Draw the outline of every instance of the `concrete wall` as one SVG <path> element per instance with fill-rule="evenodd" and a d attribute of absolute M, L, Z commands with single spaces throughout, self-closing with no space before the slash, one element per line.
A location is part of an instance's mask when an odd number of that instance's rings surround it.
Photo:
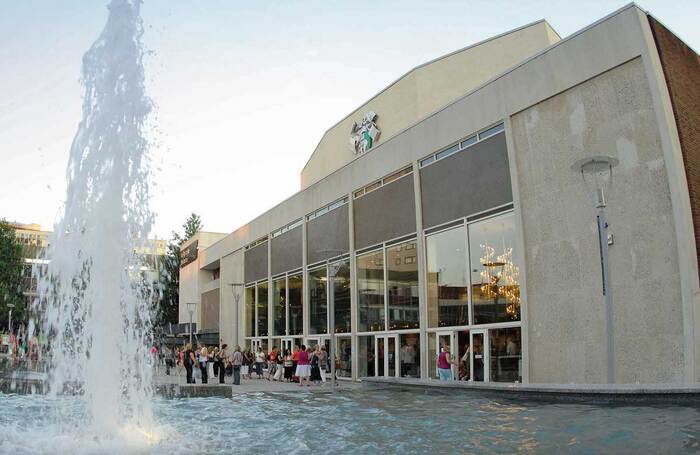
<path fill-rule="evenodd" d="M 353 122 L 359 122 L 366 112 L 373 111 L 378 114 L 377 124 L 381 131 L 379 143 L 388 139 L 482 83 L 540 50 L 559 40 L 558 34 L 544 21 L 539 21 L 437 59 L 412 70 L 354 111 L 325 133 L 301 174 L 301 188 L 303 189 L 356 158 L 349 146 L 350 133 Z"/>
<path fill-rule="evenodd" d="M 244 293 L 244 288 L 241 286 L 231 286 L 231 284 L 240 284 L 244 282 L 243 268 L 244 264 L 244 257 L 243 250 L 239 250 L 221 258 L 221 275 L 219 328 L 220 336 L 224 343 L 234 346 L 242 342 L 244 335 L 243 324 L 236 324 L 243 321 L 243 309 L 245 300 Z M 238 308 L 235 304 L 235 294 L 239 294 Z M 239 333 L 236 332 L 236 327 L 239 327 Z"/>
<path fill-rule="evenodd" d="M 620 165 L 614 169 L 614 182 L 607 195 L 608 205 L 606 212 L 616 242 L 610 249 L 614 318 L 616 383 L 656 383 L 681 382 L 683 373 L 683 321 L 675 230 L 663 155 L 649 87 L 641 58 L 637 58 L 512 116 L 514 151 L 517 163 L 527 282 L 530 382 L 589 383 L 605 382 L 605 312 L 593 201 L 580 176 L 568 170 L 573 162 L 592 155 L 609 155 L 620 159 Z"/>

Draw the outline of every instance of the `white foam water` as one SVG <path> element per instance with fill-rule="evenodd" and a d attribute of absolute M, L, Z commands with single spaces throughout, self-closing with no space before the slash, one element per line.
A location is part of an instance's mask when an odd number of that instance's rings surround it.
<path fill-rule="evenodd" d="M 111 0 L 107 22 L 99 37 L 84 55 L 82 65 L 84 92 L 82 118 L 71 147 L 67 171 L 67 193 L 62 215 L 56 225 L 47 255 L 51 263 L 40 273 L 39 296 L 35 305 L 42 329 L 51 342 L 50 379 L 51 394 L 74 393 L 84 402 L 84 416 L 80 421 L 61 419 L 61 410 L 57 409 L 59 430 L 64 436 L 74 434 L 92 441 L 116 441 L 124 438 L 125 432 L 147 443 L 151 439 L 154 426 L 151 408 L 152 370 L 149 357 L 149 327 L 156 286 L 147 275 L 144 254 L 150 248 L 148 238 L 154 218 L 149 207 L 149 144 L 145 132 L 152 102 L 145 94 L 140 0 Z"/>

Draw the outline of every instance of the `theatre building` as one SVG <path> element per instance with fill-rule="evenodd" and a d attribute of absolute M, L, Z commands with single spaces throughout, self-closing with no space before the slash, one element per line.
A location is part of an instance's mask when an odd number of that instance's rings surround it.
<path fill-rule="evenodd" d="M 189 323 L 188 301 L 192 306 L 197 336 L 212 343 L 269 348 L 324 343 L 335 335 L 341 376 L 356 381 L 368 376 L 409 377 L 436 380 L 436 356 L 446 346 L 461 360 L 453 375 L 472 381 L 577 384 L 685 384 L 697 382 L 700 375 L 700 320 L 697 243 L 700 232 L 700 78 L 698 55 L 662 24 L 635 5 L 629 5 L 564 39 L 545 21 L 534 22 L 415 67 L 326 131 L 301 173 L 300 191 L 230 234 L 200 233 L 186 243 L 180 282 L 180 323 Z M 596 184 L 579 164 L 596 155 L 606 157 Z M 604 185 L 606 228 L 599 228 L 595 184 Z"/>

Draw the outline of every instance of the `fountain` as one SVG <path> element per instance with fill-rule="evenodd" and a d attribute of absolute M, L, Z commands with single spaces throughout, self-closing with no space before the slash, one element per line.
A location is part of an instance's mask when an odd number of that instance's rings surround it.
<path fill-rule="evenodd" d="M 144 129 L 153 104 L 145 94 L 140 0 L 112 0 L 108 6 L 109 15 L 102 33 L 83 57 L 82 82 L 84 86 L 83 115 L 71 147 L 67 171 L 68 186 L 63 214 L 55 227 L 48 255 L 51 259 L 47 268 L 39 272 L 39 297 L 34 305 L 40 320 L 36 325 L 51 337 L 50 392 L 53 396 L 65 393 L 82 395 L 85 405 L 85 420 L 91 434 L 98 438 L 113 438 L 126 427 L 152 428 L 151 393 L 151 370 L 148 339 L 151 309 L 156 289 L 144 274 L 143 252 L 148 249 L 148 237 L 154 220 L 149 205 L 149 145 Z"/>

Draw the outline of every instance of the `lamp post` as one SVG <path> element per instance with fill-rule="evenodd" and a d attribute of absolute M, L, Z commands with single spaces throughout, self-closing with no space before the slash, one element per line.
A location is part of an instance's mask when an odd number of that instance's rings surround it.
<path fill-rule="evenodd" d="M 238 342 L 239 320 L 238 318 L 239 314 L 239 309 L 240 293 L 235 291 L 236 287 L 244 287 L 244 283 L 230 283 L 227 285 L 231 286 L 232 293 L 234 298 L 234 321 L 235 333 L 234 337 L 236 346 Z"/>
<path fill-rule="evenodd" d="M 12 333 L 12 314 L 13 308 L 16 306 L 13 304 L 6 304 L 7 308 L 9 308 L 8 317 L 8 324 L 9 332 Z"/>
<path fill-rule="evenodd" d="M 573 171 L 581 174 L 585 184 L 592 193 L 596 210 L 599 250 L 601 260 L 602 290 L 606 312 L 606 337 L 607 359 L 607 382 L 611 385 L 614 381 L 614 345 L 612 295 L 608 248 L 613 242 L 612 234 L 607 233 L 609 225 L 606 219 L 604 210 L 606 206 L 604 190 L 612 184 L 612 170 L 619 162 L 616 158 L 604 156 L 594 156 L 577 161 L 570 167 Z"/>
<path fill-rule="evenodd" d="M 193 314 L 196 306 L 196 302 L 190 302 L 186 303 L 189 314 L 189 324 L 188 329 L 189 333 L 190 345 L 192 345 L 193 339 L 192 328 L 193 318 Z"/>
<path fill-rule="evenodd" d="M 330 340 L 329 347 L 330 351 L 329 355 L 330 359 L 331 387 L 331 391 L 335 391 L 336 381 L 336 374 L 335 361 L 336 347 L 335 324 L 335 318 L 334 285 L 334 279 L 342 264 L 340 260 L 338 260 L 331 264 L 329 260 L 325 260 L 328 267 L 328 278 L 327 282 L 328 288 L 328 308 L 329 316 L 328 320 L 329 326 L 328 331 L 330 335 Z M 340 250 L 329 249 L 320 251 L 320 253 L 329 256 L 334 256 L 344 253 Z"/>

